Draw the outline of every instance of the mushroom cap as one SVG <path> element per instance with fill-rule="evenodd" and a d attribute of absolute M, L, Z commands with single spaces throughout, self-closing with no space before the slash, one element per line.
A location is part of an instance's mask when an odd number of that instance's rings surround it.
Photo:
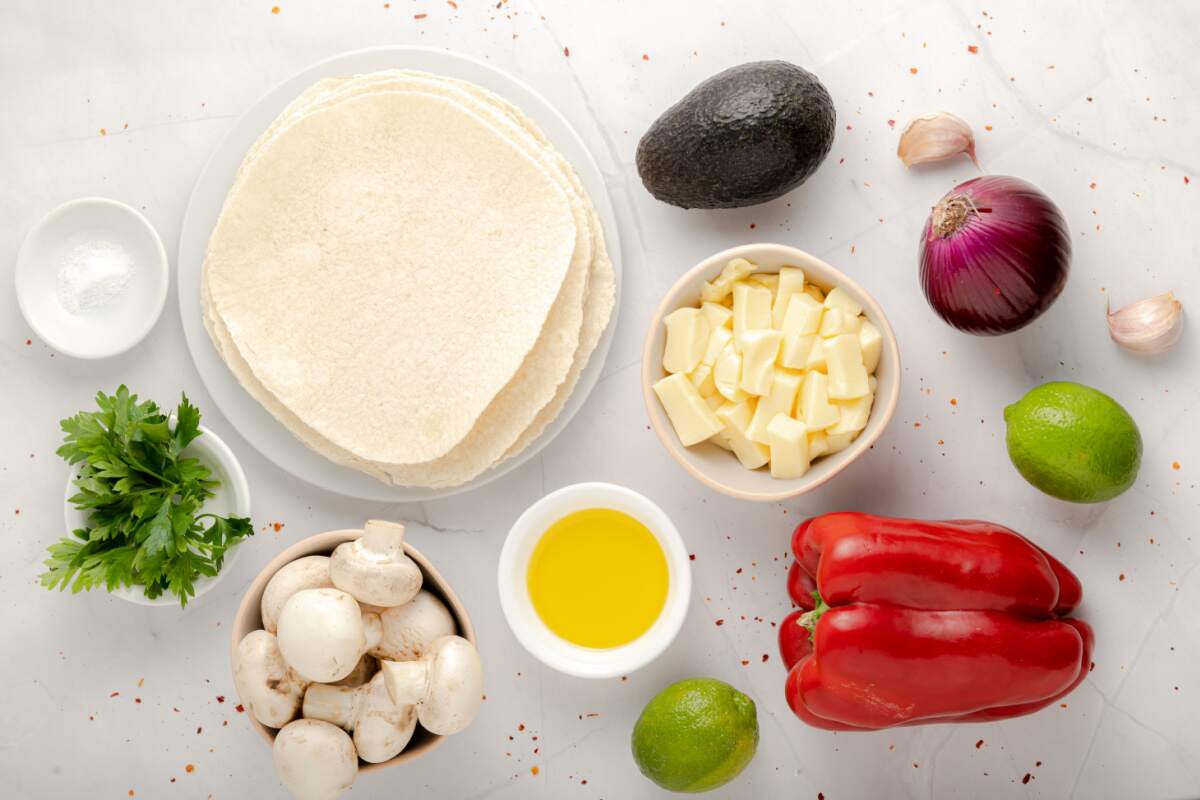
<path fill-rule="evenodd" d="M 381 666 L 390 696 L 398 704 L 415 701 L 420 724 L 433 734 L 450 735 L 465 729 L 473 720 L 482 702 L 482 666 L 476 647 L 461 636 L 452 635 L 438 638 L 421 660 L 413 662 L 382 662 Z"/>
<path fill-rule="evenodd" d="M 289 669 L 280 651 L 276 637 L 265 630 L 254 630 L 242 638 L 237 647 L 234 680 L 238 696 L 256 720 L 269 727 L 281 728 L 296 717 L 305 689 L 304 681 Z"/>
<path fill-rule="evenodd" d="M 378 660 L 372 655 L 367 654 L 362 656 L 351 672 L 339 680 L 331 683 L 336 686 L 353 688 L 360 686 L 368 682 L 379 671 Z"/>
<path fill-rule="evenodd" d="M 328 683 L 340 680 L 352 672 L 367 648 L 367 637 L 362 615 L 355 598 L 337 589 L 323 588 L 302 590 L 287 600 L 279 617 L 277 635 L 280 650 L 286 663 L 300 675 L 313 682 Z"/>
<path fill-rule="evenodd" d="M 417 722 L 416 706 L 410 705 L 397 705 L 393 703 L 385 685 L 384 676 L 380 673 L 358 691 L 363 692 L 354 729 L 353 740 L 360 759 L 370 763 L 380 763 L 392 759 L 404 749 L 412 738 Z"/>
<path fill-rule="evenodd" d="M 402 605 L 410 601 L 421 588 L 423 577 L 418 566 L 403 551 L 403 525 L 369 520 L 363 537 L 340 545 L 333 552 L 330 562 L 330 575 L 334 586 L 352 595 L 359 601 L 376 606 L 391 607 Z"/>
<path fill-rule="evenodd" d="M 269 632 L 274 633 L 277 629 L 277 620 L 283 606 L 290 597 L 298 591 L 309 589 L 333 587 L 329 572 L 329 556 L 311 555 L 294 560 L 285 565 L 274 574 L 265 588 L 260 605 L 263 627 Z"/>
<path fill-rule="evenodd" d="M 279 780 L 299 800 L 333 800 L 350 789 L 358 773 L 358 761 L 352 739 L 345 731 L 327 722 L 311 719 L 302 719 L 290 723 L 280 730 L 273 745 L 273 760 Z"/>
<path fill-rule="evenodd" d="M 374 656 L 395 661 L 409 661 L 421 658 L 437 638 L 456 633 L 456 624 L 454 618 L 443 602 L 428 590 L 420 590 L 411 601 L 401 606 L 385 609 L 379 615 L 382 626 L 381 640 L 371 651 Z"/>

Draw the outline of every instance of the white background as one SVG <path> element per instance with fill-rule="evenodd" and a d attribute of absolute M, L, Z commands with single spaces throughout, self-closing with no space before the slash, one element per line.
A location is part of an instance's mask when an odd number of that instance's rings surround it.
<path fill-rule="evenodd" d="M 0 622 L 3 632 L 0 768 L 7 797 L 282 797 L 266 747 L 237 711 L 227 657 L 227 629 L 243 588 L 277 550 L 309 534 L 379 516 L 409 520 L 412 542 L 433 558 L 464 598 L 480 632 L 489 697 L 476 724 L 421 762 L 361 778 L 352 797 L 643 798 L 661 794 L 635 770 L 628 733 L 645 700 L 674 679 L 711 674 L 756 698 L 763 741 L 749 769 L 715 797 L 980 797 L 1179 798 L 1200 796 L 1200 586 L 1195 519 L 1200 508 L 1195 329 L 1166 358 L 1136 359 L 1108 342 L 1103 309 L 1172 288 L 1187 308 L 1200 309 L 1196 223 L 1200 209 L 1200 64 L 1193 53 L 1200 8 L 1185 2 L 629 2 L 579 3 L 412 0 L 324 3 L 295 0 L 205 3 L 9 0 L 0 7 L 0 252 L 8 281 L 21 237 L 44 212 L 77 195 L 105 194 L 143 209 L 173 254 L 183 210 L 199 168 L 232 121 L 269 87 L 312 62 L 355 47 L 403 43 L 455 48 L 505 68 L 543 93 L 573 122 L 601 164 L 620 220 L 626 273 L 620 324 L 602 381 L 574 423 L 535 461 L 473 494 L 414 506 L 357 503 L 293 481 L 247 446 L 213 407 L 187 355 L 174 295 L 147 341 L 126 355 L 101 362 L 75 362 L 34 341 L 9 291 L 0 299 Z M 785 707 L 772 627 L 789 609 L 784 588 L 788 532 L 803 515 L 838 509 L 933 517 L 983 517 L 1019 528 L 1068 562 L 1085 582 L 1084 613 L 1097 630 L 1096 669 L 1063 707 L 1002 724 L 837 735 L 804 728 Z M 881 300 L 899 336 L 905 367 L 899 413 L 877 447 L 824 490 L 794 502 L 760 507 L 712 495 L 671 462 L 645 425 L 637 369 L 644 326 L 663 292 L 687 267 L 716 250 L 757 239 L 797 245 L 846 270 Z M 121 382 L 168 404 L 184 389 L 241 457 L 251 484 L 258 533 L 221 587 L 186 610 L 137 608 L 104 595 L 53 595 L 35 585 L 45 546 L 62 534 L 63 463 L 55 457 L 57 422 Z M 693 605 L 681 637 L 662 659 L 625 681 L 580 682 L 543 670 L 515 644 L 498 611 L 493 568 L 506 530 L 523 508 L 550 489 L 581 480 L 614 480 L 650 495 L 672 515 L 695 555 Z M 1039 322 L 1007 338 L 975 338 L 952 331 L 928 310 L 916 282 L 916 235 L 931 203 L 974 170 L 967 160 L 906 172 L 894 155 L 898 131 L 911 116 L 944 108 L 972 121 L 986 170 L 1030 179 L 1058 202 L 1069 221 L 1076 253 L 1065 293 Z M 652 201 L 631 166 L 637 139 L 656 116 L 700 80 L 735 63 L 781 57 L 817 71 L 835 99 L 840 122 L 830 159 L 802 189 L 765 207 L 689 213 Z M 1017 476 L 1004 453 L 1002 407 L 1052 377 L 1079 380 L 1111 393 L 1135 415 L 1146 441 L 1142 470 L 1134 489 L 1110 504 L 1077 507 L 1043 497 Z"/>

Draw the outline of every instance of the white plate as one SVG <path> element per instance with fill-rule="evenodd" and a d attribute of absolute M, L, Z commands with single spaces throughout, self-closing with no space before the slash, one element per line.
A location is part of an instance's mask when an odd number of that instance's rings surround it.
<path fill-rule="evenodd" d="M 167 257 L 159 236 L 142 214 L 121 202 L 101 197 L 87 197 L 73 200 L 51 211 L 29 232 L 19 252 L 15 272 L 16 291 L 19 307 L 30 326 L 45 343 L 68 356 L 87 359 L 105 358 L 126 351 L 141 341 L 154 325 L 163 310 L 169 281 Z M 134 269 L 123 291 L 100 307 L 77 313 L 68 312 L 58 301 L 58 267 L 76 247 L 99 241 L 115 244 L 128 254 Z"/>
<path fill-rule="evenodd" d="M 249 487 L 241 466 L 228 445 L 209 429 L 202 425 L 198 427 L 201 434 L 182 451 L 185 455 L 196 458 L 211 469 L 212 475 L 219 483 L 212 497 L 204 503 L 201 512 L 225 516 L 249 517 L 251 513 Z M 179 608 L 179 598 L 173 594 L 165 593 L 156 598 L 148 598 L 141 587 L 122 586 L 113 590 L 110 594 L 138 605 Z M 73 482 L 79 476 L 79 465 L 75 465 L 69 472 L 66 486 L 64 511 L 68 537 L 75 530 L 87 527 L 87 514 L 73 505 L 69 500 L 78 491 Z M 243 539 L 227 550 L 221 569 L 216 576 L 201 576 L 195 580 L 195 594 L 189 601 L 189 606 L 216 586 L 231 569 L 241 551 Z"/>
<path fill-rule="evenodd" d="M 598 379 L 608 352 L 619 309 L 621 281 L 620 248 L 616 220 L 600 171 L 584 144 L 563 116 L 532 88 L 492 66 L 460 54 L 424 48 L 399 46 L 372 48 L 343 54 L 309 67 L 276 87 L 260 100 L 230 130 L 200 174 L 186 210 L 181 232 L 178 262 L 178 286 L 181 315 L 188 345 L 202 380 L 222 412 L 245 439 L 271 461 L 297 478 L 335 493 L 376 501 L 421 501 L 468 491 L 498 478 L 537 454 L 566 426 L 585 401 Z M 616 302 L 608 325 L 566 406 L 538 439 L 517 456 L 460 486 L 443 489 L 389 486 L 358 471 L 334 463 L 306 447 L 243 389 L 219 356 L 203 327 L 200 299 L 200 273 L 209 238 L 240 163 L 256 139 L 296 96 L 320 79 L 398 68 L 415 69 L 471 81 L 491 90 L 517 106 L 540 126 L 555 146 L 575 168 L 600 217 L 616 277 Z"/>

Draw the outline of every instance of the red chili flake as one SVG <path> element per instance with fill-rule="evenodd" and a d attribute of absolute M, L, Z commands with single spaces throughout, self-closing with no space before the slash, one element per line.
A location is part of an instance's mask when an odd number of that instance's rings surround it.
<path fill-rule="evenodd" d="M 644 52 L 640 58 L 644 61 L 649 61 L 650 59 L 649 55 L 645 53 Z"/>
<path fill-rule="evenodd" d="M 1042 763 L 1040 760 L 1035 762 L 1035 767 L 1039 767 L 1043 764 Z"/>
<path fill-rule="evenodd" d="M 202 726 L 198 726 L 196 730 L 196 735 L 201 735 L 202 731 Z"/>
<path fill-rule="evenodd" d="M 913 425 L 914 428 L 919 428 L 921 427 L 921 423 L 919 422 L 914 422 Z"/>
<path fill-rule="evenodd" d="M 896 119 L 889 119 L 888 118 L 887 123 L 889 127 L 894 129 L 896 123 Z"/>
<path fill-rule="evenodd" d="M 761 658 L 762 662 L 765 663 L 769 660 L 769 654 L 765 653 L 764 653 Z"/>
<path fill-rule="evenodd" d="M 458 8 L 458 4 L 453 0 L 447 0 L 449 6 L 457 10 Z"/>
<path fill-rule="evenodd" d="M 918 68 L 916 67 L 910 67 L 910 73 L 914 75 L 919 73 L 918 72 Z"/>
<path fill-rule="evenodd" d="M 985 124 L 984 126 L 985 130 L 989 132 L 993 130 L 993 126 L 989 124 Z"/>
<path fill-rule="evenodd" d="M 967 45 L 967 51 L 972 54 L 978 54 L 979 50 L 978 46 L 974 45 Z"/>
<path fill-rule="evenodd" d="M 696 560 L 696 556 L 693 552 L 693 554 L 689 554 L 689 560 L 694 561 Z"/>
<path fill-rule="evenodd" d="M 137 704 L 141 704 L 142 702 L 141 698 L 139 697 L 135 697 L 134 702 Z"/>
<path fill-rule="evenodd" d="M 975 748 L 977 749 L 981 749 L 984 744 L 984 740 L 980 738 L 975 744 Z"/>
<path fill-rule="evenodd" d="M 715 625 L 719 627 L 723 625 L 725 621 L 723 618 L 718 618 L 720 619 L 715 620 Z"/>
<path fill-rule="evenodd" d="M 1119 581 L 1124 581 L 1126 577 L 1124 573 L 1121 573 L 1119 576 Z"/>
<path fill-rule="evenodd" d="M 743 568 L 740 567 L 736 569 L 735 574 L 740 574 L 743 572 Z"/>
<path fill-rule="evenodd" d="M 243 705 L 239 704 L 235 706 L 235 710 L 239 713 L 243 713 L 245 709 Z"/>
<path fill-rule="evenodd" d="M 1172 461 L 1172 469 L 1175 470 L 1179 470 L 1181 467 L 1180 462 L 1176 461 Z"/>
<path fill-rule="evenodd" d="M 191 773 L 195 771 L 195 765 L 191 763 L 185 764 L 185 770 L 187 773 Z"/>
<path fill-rule="evenodd" d="M 26 346 L 30 346 L 32 344 L 32 340 L 28 338 L 25 341 Z"/>
<path fill-rule="evenodd" d="M 586 779 L 581 779 L 581 785 L 586 785 L 588 784 L 588 780 Z"/>
<path fill-rule="evenodd" d="M 1190 179 L 1187 175 L 1183 176 L 1183 177 L 1185 185 L 1190 184 Z"/>
<path fill-rule="evenodd" d="M 421 20 L 426 18 L 427 17 L 427 13 L 416 13 L 418 14 L 414 14 L 414 20 Z"/>
<path fill-rule="evenodd" d="M 19 516 L 21 512 L 22 511 L 18 508 L 19 509 L 15 509 L 14 514 Z"/>
<path fill-rule="evenodd" d="M 569 47 L 564 46 L 563 51 L 563 53 L 565 57 L 569 57 L 570 56 L 570 52 Z"/>
<path fill-rule="evenodd" d="M 110 698 L 117 697 L 121 694 L 119 691 L 113 691 L 109 696 Z"/>
<path fill-rule="evenodd" d="M 280 13 L 281 10 L 279 6 L 276 5 L 271 8 L 271 13 L 276 15 Z"/>
<path fill-rule="evenodd" d="M 135 791 L 133 789 L 129 789 L 128 792 L 128 796 L 131 797 L 135 797 L 136 795 Z"/>
<path fill-rule="evenodd" d="M 523 723 L 519 723 L 517 727 L 518 732 L 519 731 L 523 731 L 525 730 L 525 726 Z"/>
<path fill-rule="evenodd" d="M 278 532 L 284 527 L 284 523 L 280 522 L 274 522 L 270 524 L 274 532 Z"/>
<path fill-rule="evenodd" d="M 817 800 L 824 800 L 824 797 L 823 793 L 819 792 L 818 791 Z"/>
<path fill-rule="evenodd" d="M 747 666 L 750 662 L 746 659 L 742 659 L 741 662 L 742 666 Z"/>
<path fill-rule="evenodd" d="M 171 777 L 170 780 L 171 783 L 175 783 L 177 779 L 175 777 Z"/>
<path fill-rule="evenodd" d="M 1089 188 L 1093 190 L 1096 189 L 1097 185 L 1096 182 L 1092 182 L 1089 184 Z"/>
<path fill-rule="evenodd" d="M 536 777 L 539 773 L 539 767 L 535 765 L 536 766 L 532 766 L 530 770 L 532 775 Z"/>
<path fill-rule="evenodd" d="M 1031 773 L 1026 773 L 1022 779 L 1022 784 L 1028 784 L 1032 777 Z"/>
<path fill-rule="evenodd" d="M 627 682 L 628 680 L 628 676 L 621 676 L 620 681 L 623 682 Z"/>
<path fill-rule="evenodd" d="M 224 703 L 225 701 L 225 696 L 223 695 L 218 695 L 217 694 L 216 699 L 218 703 Z"/>
<path fill-rule="evenodd" d="M 756 229 L 757 226 L 756 223 L 751 223 L 748 227 L 752 230 Z"/>

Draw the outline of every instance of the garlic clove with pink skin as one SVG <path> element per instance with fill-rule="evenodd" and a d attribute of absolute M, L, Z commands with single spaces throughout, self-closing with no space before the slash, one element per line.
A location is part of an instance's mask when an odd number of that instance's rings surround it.
<path fill-rule="evenodd" d="M 978 169 L 979 165 L 975 152 L 975 140 L 970 126 L 962 119 L 947 112 L 938 112 L 917 117 L 906 126 L 900 137 L 897 154 L 906 167 L 950 158 L 966 153 Z"/>
<path fill-rule="evenodd" d="M 1162 353 L 1179 341 L 1183 328 L 1183 307 L 1171 291 L 1127 305 L 1114 312 L 1110 310 L 1106 313 L 1111 338 L 1120 346 L 1133 352 L 1148 354 Z"/>

